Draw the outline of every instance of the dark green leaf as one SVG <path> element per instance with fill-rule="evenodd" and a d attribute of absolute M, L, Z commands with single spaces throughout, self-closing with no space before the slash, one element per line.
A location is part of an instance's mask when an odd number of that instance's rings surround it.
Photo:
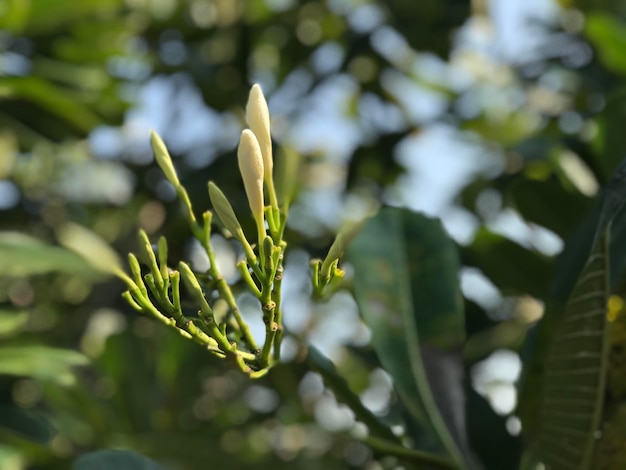
<path fill-rule="evenodd" d="M 541 428 L 540 441 L 542 458 L 552 469 L 590 469 L 596 432 L 600 423 L 604 393 L 609 341 L 606 316 L 608 295 L 608 230 L 605 236 L 597 243 L 570 296 L 563 316 L 551 341 L 550 352 L 547 359 L 547 368 L 541 412 Z"/>
<path fill-rule="evenodd" d="M 83 104 L 65 90 L 37 77 L 5 77 L 0 79 L 0 95 L 23 99 L 36 104 L 47 111 L 66 121 L 80 131 L 87 132 L 101 122 L 99 117 L 88 107 Z"/>
<path fill-rule="evenodd" d="M 77 459 L 72 466 L 72 470 L 163 470 L 164 467 L 149 459 L 136 453 L 130 451 L 114 450 L 101 450 L 86 454 Z"/>
<path fill-rule="evenodd" d="M 50 424 L 39 414 L 13 406 L 0 405 L 0 427 L 18 436 L 38 443 L 45 444 L 49 442 L 54 433 Z"/>
<path fill-rule="evenodd" d="M 395 386 L 405 405 L 421 428 L 427 431 L 434 442 L 424 443 L 445 452 L 461 467 L 465 466 L 466 447 L 462 377 L 461 352 L 464 339 L 464 324 L 462 302 L 458 281 L 459 260 L 454 244 L 448 237 L 439 221 L 402 209 L 386 208 L 368 221 L 349 249 L 349 259 L 355 268 L 354 291 L 364 320 L 372 332 L 372 343 L 385 370 L 393 377 Z"/>

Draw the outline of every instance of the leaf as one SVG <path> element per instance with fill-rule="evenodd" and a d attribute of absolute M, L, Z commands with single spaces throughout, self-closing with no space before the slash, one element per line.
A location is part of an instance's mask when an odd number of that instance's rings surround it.
<path fill-rule="evenodd" d="M 83 455 L 78 458 L 72 466 L 72 470 L 109 470 L 113 469 L 118 470 L 163 470 L 164 467 L 149 459 L 141 455 L 131 451 L 113 450 L 100 450 Z"/>
<path fill-rule="evenodd" d="M 551 341 L 551 346 L 547 361 L 547 367 L 541 411 L 540 451 L 543 461 L 553 469 L 589 469 L 595 441 L 594 435 L 599 428 L 604 395 L 609 343 L 607 313 L 609 275 L 608 270 L 608 229 L 595 247 L 573 290 L 565 308 L 565 312 Z"/>
<path fill-rule="evenodd" d="M 600 227 L 604 226 L 610 221 L 608 228 L 610 232 L 610 262 L 608 267 L 610 286 L 614 289 L 618 284 L 626 266 L 626 252 L 623 248 L 626 237 L 626 211 L 619 208 L 619 192 L 620 170 L 611 180 L 600 201 L 596 202 L 593 209 L 568 240 L 563 251 L 559 256 L 555 265 L 555 277 L 542 320 L 528 334 L 523 353 L 523 373 L 519 383 L 520 397 L 517 413 L 522 421 L 524 434 L 533 440 L 538 433 L 543 384 L 547 367 L 546 358 L 557 327 L 565 311 L 565 306 L 588 259 L 594 237 Z"/>
<path fill-rule="evenodd" d="M 626 46 L 626 24 L 616 16 L 605 13 L 593 12 L 587 16 L 585 23 L 585 32 L 591 43 L 595 45 L 600 60 L 606 68 L 619 74 L 626 75 L 626 57 L 624 57 L 623 51 Z"/>
<path fill-rule="evenodd" d="M 64 385 L 69 385 L 73 383 L 74 377 L 71 367 L 86 365 L 89 361 L 84 355 L 76 351 L 39 346 L 14 346 L 0 348 L 0 374 L 31 377 L 43 380 L 49 380 Z"/>
<path fill-rule="evenodd" d="M 0 97 L 19 98 L 32 102 L 69 123 L 79 131 L 86 133 L 100 123 L 100 119 L 89 107 L 84 105 L 64 89 L 36 77 L 0 77 Z"/>
<path fill-rule="evenodd" d="M 395 386 L 406 408 L 431 441 L 423 445 L 445 452 L 460 467 L 465 467 L 466 444 L 464 414 L 464 402 L 461 354 L 464 338 L 464 319 L 458 277 L 459 261 L 455 246 L 438 221 L 404 209 L 387 208 L 366 222 L 363 229 L 350 246 L 348 256 L 355 269 L 354 291 L 364 321 L 372 332 L 372 344 L 384 368 L 393 378 Z"/>
<path fill-rule="evenodd" d="M 0 405 L 0 428 L 4 428 L 14 434 L 40 444 L 47 444 L 52 438 L 54 434 L 53 428 L 44 417 L 37 413 L 12 406 Z"/>
<path fill-rule="evenodd" d="M 5 309 L 7 310 L 0 310 L 0 338 L 14 333 L 19 330 L 28 322 L 29 316 L 28 312 L 24 311 L 16 311 Z"/>
<path fill-rule="evenodd" d="M 3 276 L 26 276 L 57 271 L 78 274 L 83 274 L 93 272 L 86 263 L 77 255 L 63 248 L 48 245 L 30 236 L 16 232 L 0 232 L 0 260 Z"/>

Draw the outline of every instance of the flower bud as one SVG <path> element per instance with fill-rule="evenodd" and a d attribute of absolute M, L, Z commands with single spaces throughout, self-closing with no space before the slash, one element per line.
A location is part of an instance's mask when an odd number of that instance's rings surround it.
<path fill-rule="evenodd" d="M 171 158 L 167 149 L 160 136 L 153 131 L 151 133 L 151 143 L 157 163 L 163 172 L 168 181 L 175 186 L 181 186 Z"/>
<path fill-rule="evenodd" d="M 145 294 L 146 290 L 143 280 L 141 269 L 139 262 L 133 253 L 129 253 L 128 258 L 129 265 L 131 273 L 134 279 L 136 286 L 139 287 L 140 291 Z"/>
<path fill-rule="evenodd" d="M 200 308 L 205 318 L 212 318 L 213 314 L 211 309 L 205 297 L 202 289 L 195 275 L 189 266 L 183 262 L 179 262 L 179 271 L 182 279 L 186 286 L 189 293 L 193 296 L 200 306 Z"/>
<path fill-rule="evenodd" d="M 259 85 L 255 83 L 250 92 L 246 108 L 246 119 L 250 129 L 255 135 L 258 141 L 262 156 L 264 165 L 264 174 L 266 182 L 271 180 L 273 167 L 272 148 L 270 129 L 270 119 L 268 107 L 266 100 Z"/>
<path fill-rule="evenodd" d="M 321 266 L 321 275 L 327 282 L 330 278 L 331 270 L 333 267 L 333 262 L 339 259 L 352 240 L 358 233 L 361 229 L 365 221 L 365 220 L 357 222 L 351 222 L 345 225 L 339 232 L 335 240 L 331 246 L 328 253 Z"/>
<path fill-rule="evenodd" d="M 247 129 L 242 132 L 238 152 L 238 162 L 249 204 L 256 222 L 259 227 L 263 226 L 264 215 L 263 174 L 263 161 L 259 144 L 254 134 L 251 130 Z"/>
<path fill-rule="evenodd" d="M 149 266 L 157 286 L 162 287 L 163 285 L 163 280 L 157 261 L 153 248 L 147 235 L 145 231 L 140 229 L 138 233 L 138 239 L 139 249 L 142 255 L 144 261 Z"/>
<path fill-rule="evenodd" d="M 209 196 L 213 207 L 219 218 L 228 231 L 230 231 L 232 235 L 237 237 L 241 227 L 232 207 L 230 203 L 219 187 L 212 182 L 208 182 L 208 186 Z"/>

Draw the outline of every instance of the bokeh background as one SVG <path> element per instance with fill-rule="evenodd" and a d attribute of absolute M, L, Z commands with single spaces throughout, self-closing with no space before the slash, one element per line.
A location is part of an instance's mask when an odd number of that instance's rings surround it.
<path fill-rule="evenodd" d="M 626 2 L 619 0 L 309 0 L 2 0 L 0 8 L 0 469 L 68 468 L 75 456 L 99 448 L 130 448 L 176 468 L 392 468 L 395 460 L 376 454 L 353 438 L 354 417 L 296 357 L 307 341 L 329 356 L 369 408 L 402 428 L 403 420 L 388 376 L 379 368 L 349 289 L 320 304 L 309 300 L 308 258 L 323 255 L 339 227 L 380 203 L 408 207 L 440 217 L 462 254 L 461 284 L 465 296 L 468 343 L 465 351 L 470 441 L 477 458 L 489 469 L 515 468 L 519 458 L 521 423 L 514 413 L 526 331 L 541 317 L 544 302 L 562 292 L 554 283 L 556 260 L 593 205 L 598 192 L 623 156 L 626 109 Z M 172 260 L 188 259 L 201 271 L 207 262 L 191 238 L 173 190 L 156 167 L 148 141 L 151 128 L 163 136 L 198 213 L 209 208 L 206 181 L 219 183 L 242 218 L 249 212 L 235 163 L 235 149 L 244 121 L 243 111 L 251 83 L 260 83 L 269 101 L 277 159 L 300 155 L 296 199 L 290 213 L 285 281 L 285 323 L 292 335 L 285 343 L 286 363 L 254 383 L 222 362 L 132 311 L 119 297 L 124 285 L 97 273 L 57 243 L 56 232 L 70 220 L 92 229 L 123 255 L 136 249 L 136 229 L 169 238 Z M 236 247 L 218 233 L 213 238 L 224 274 L 236 284 Z M 239 296 L 243 311 L 254 311 L 253 297 Z M 264 328 L 252 312 L 247 316 L 259 336 Z"/>

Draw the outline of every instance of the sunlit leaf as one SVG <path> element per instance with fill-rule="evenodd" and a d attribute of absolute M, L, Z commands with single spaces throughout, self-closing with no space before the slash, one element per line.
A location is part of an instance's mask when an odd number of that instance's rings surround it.
<path fill-rule="evenodd" d="M 27 311 L 0 310 L 0 337 L 12 334 L 20 330 L 28 321 L 29 316 Z"/>
<path fill-rule="evenodd" d="M 13 346 L 0 348 L 0 374 L 30 377 L 54 382 L 66 385 L 74 383 L 73 367 L 88 364 L 88 358 L 76 351 L 53 348 L 33 345 L 34 346 Z"/>
<path fill-rule="evenodd" d="M 63 248 L 48 245 L 28 235 L 16 232 L 0 232 L 0 274 L 7 276 L 26 276 L 56 271 L 79 274 L 93 273 L 92 269 L 76 254 Z"/>

